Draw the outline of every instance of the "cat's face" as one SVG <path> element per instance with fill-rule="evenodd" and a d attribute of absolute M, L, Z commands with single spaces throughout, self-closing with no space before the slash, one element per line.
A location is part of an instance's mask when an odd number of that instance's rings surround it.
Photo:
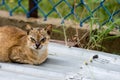
<path fill-rule="evenodd" d="M 52 30 L 52 26 L 51 25 L 47 26 L 47 27 L 43 29 L 37 28 L 30 28 L 27 34 L 28 34 L 28 42 L 27 40 L 28 44 L 27 42 L 28 47 L 35 50 L 39 50 L 48 45 L 49 40 L 50 38 L 50 34 Z"/>

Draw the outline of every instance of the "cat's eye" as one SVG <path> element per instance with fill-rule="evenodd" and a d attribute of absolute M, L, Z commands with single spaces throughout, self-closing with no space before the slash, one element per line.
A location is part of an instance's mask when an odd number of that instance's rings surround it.
<path fill-rule="evenodd" d="M 30 37 L 31 41 L 35 43 L 36 41 L 34 38 Z"/>
<path fill-rule="evenodd" d="M 39 41 L 41 42 L 45 42 L 46 40 L 46 38 L 43 38 Z"/>

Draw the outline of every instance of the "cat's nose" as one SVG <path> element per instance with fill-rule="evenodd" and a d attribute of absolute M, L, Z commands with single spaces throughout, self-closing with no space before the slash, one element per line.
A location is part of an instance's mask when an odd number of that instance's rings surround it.
<path fill-rule="evenodd" d="M 36 45 L 36 49 L 38 49 L 40 45 L 40 44 L 41 43 L 37 42 L 34 44 Z"/>

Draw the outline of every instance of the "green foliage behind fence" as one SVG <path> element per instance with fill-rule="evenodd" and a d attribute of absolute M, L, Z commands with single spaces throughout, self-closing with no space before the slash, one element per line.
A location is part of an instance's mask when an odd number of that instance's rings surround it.
<path fill-rule="evenodd" d="M 9 12 L 11 16 L 15 13 L 22 13 L 26 14 L 27 17 L 30 17 L 30 15 L 37 7 L 39 14 L 39 16 L 44 17 L 45 20 L 47 20 L 48 15 L 49 17 L 62 18 L 61 23 L 64 23 L 64 20 L 69 19 L 70 19 L 81 22 L 80 23 L 80 25 L 81 27 L 83 23 L 89 21 L 91 18 L 96 20 L 95 21 L 95 22 L 101 25 L 103 25 L 111 21 L 112 23 L 115 19 L 120 17 L 120 0 L 31 0 L 35 5 L 31 11 L 28 10 L 28 4 L 29 0 L 1 0 L 0 3 L 0 10 L 5 9 Z"/>

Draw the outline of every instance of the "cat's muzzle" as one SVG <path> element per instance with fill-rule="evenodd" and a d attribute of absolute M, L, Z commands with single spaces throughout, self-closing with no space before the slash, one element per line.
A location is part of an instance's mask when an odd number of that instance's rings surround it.
<path fill-rule="evenodd" d="M 37 42 L 35 43 L 36 49 L 41 49 L 42 47 L 43 46 L 39 43 Z"/>

